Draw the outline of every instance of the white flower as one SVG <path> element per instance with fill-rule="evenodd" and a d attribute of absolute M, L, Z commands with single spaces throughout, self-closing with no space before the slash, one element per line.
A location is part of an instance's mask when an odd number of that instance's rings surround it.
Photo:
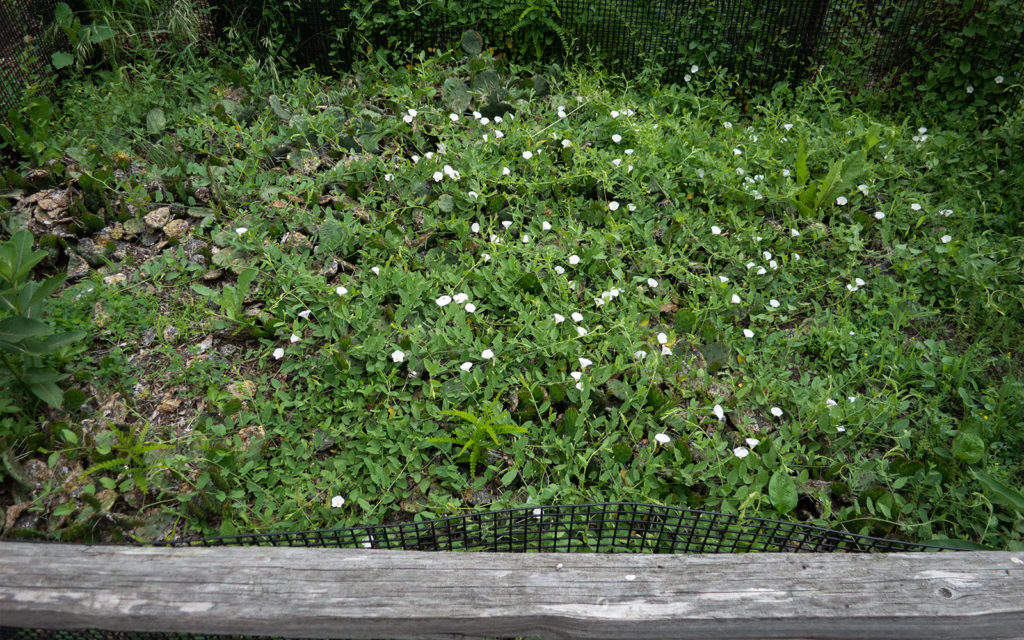
<path fill-rule="evenodd" d="M 742 155 L 742 151 L 740 149 L 736 148 L 735 147 L 732 151 L 732 152 L 734 156 L 738 156 Z"/>
<path fill-rule="evenodd" d="M 499 124 L 503 122 L 503 118 L 500 116 L 495 116 L 494 121 L 494 122 Z"/>
<path fill-rule="evenodd" d="M 611 139 L 615 143 L 620 143 L 622 139 L 621 135 L 617 134 L 614 134 Z"/>
<path fill-rule="evenodd" d="M 583 385 L 582 382 L 578 382 L 575 384 L 575 388 L 580 391 L 584 390 L 583 389 Z"/>
<path fill-rule="evenodd" d="M 465 362 L 464 362 L 460 365 L 460 369 L 467 372 L 473 367 L 473 363 L 468 361 Z"/>
<path fill-rule="evenodd" d="M 737 294 L 733 294 L 731 298 L 731 302 L 734 304 L 738 304 L 742 303 L 740 298 Z"/>
<path fill-rule="evenodd" d="M 858 277 L 859 278 L 855 278 L 855 284 L 859 287 L 863 287 L 866 283 L 864 280 Z"/>
<path fill-rule="evenodd" d="M 718 418 L 718 421 L 721 422 L 725 420 L 725 411 L 720 404 L 716 404 L 714 409 L 711 410 L 711 413 L 715 414 L 715 417 Z"/>
<path fill-rule="evenodd" d="M 631 212 L 636 211 L 637 208 L 635 204 L 631 203 L 630 202 L 627 206 L 627 209 Z"/>
<path fill-rule="evenodd" d="M 570 375 L 574 380 L 579 381 L 581 380 L 582 376 L 582 372 L 578 371 L 574 371 L 570 373 Z"/>
<path fill-rule="evenodd" d="M 494 352 L 490 349 L 485 349 L 481 354 L 481 358 L 486 360 L 493 359 L 494 357 Z"/>
<path fill-rule="evenodd" d="M 541 226 L 542 230 L 547 231 L 552 229 L 552 226 L 550 222 L 546 221 L 544 221 Z"/>
<path fill-rule="evenodd" d="M 466 195 L 472 199 L 476 199 L 478 198 L 478 194 L 474 191 L 469 191 Z"/>
<path fill-rule="evenodd" d="M 927 133 L 928 129 L 927 128 L 922 126 L 917 129 L 918 133 L 923 134 Z"/>
<path fill-rule="evenodd" d="M 583 337 L 587 334 L 587 330 L 583 327 L 577 325 L 576 329 L 579 337 Z"/>
<path fill-rule="evenodd" d="M 511 220 L 505 220 L 501 222 L 501 225 L 506 229 L 511 228 L 509 227 L 513 224 Z"/>
<path fill-rule="evenodd" d="M 595 306 L 600 307 L 604 305 L 605 303 L 605 299 L 603 298 L 594 298 Z M 607 296 L 607 292 L 606 292 L 601 295 L 603 296 Z"/>
<path fill-rule="evenodd" d="M 405 354 L 402 350 L 396 350 L 392 352 L 391 357 L 394 362 L 397 363 L 403 362 L 405 358 Z"/>
<path fill-rule="evenodd" d="M 235 229 L 236 234 L 240 236 L 244 234 L 248 231 L 248 229 L 244 227 L 240 227 Z"/>
<path fill-rule="evenodd" d="M 500 130 L 496 130 L 495 129 L 494 134 L 497 139 L 501 139 L 504 137 L 504 133 Z"/>
<path fill-rule="evenodd" d="M 304 319 L 308 319 L 311 313 L 311 310 L 306 309 L 298 313 L 299 317 L 303 318 Z"/>
<path fill-rule="evenodd" d="M 792 255 L 792 256 L 795 261 L 799 261 L 801 258 L 800 254 L 794 252 Z"/>
<path fill-rule="evenodd" d="M 875 211 L 874 216 L 877 220 L 881 220 L 885 218 L 885 213 L 881 211 Z"/>
<path fill-rule="evenodd" d="M 420 159 L 421 158 L 417 155 L 412 155 L 411 158 L 412 161 L 415 165 Z"/>
<path fill-rule="evenodd" d="M 492 259 L 491 258 L 490 254 L 486 253 L 482 253 L 482 258 L 484 262 L 488 262 Z"/>
<path fill-rule="evenodd" d="M 690 72 L 694 74 L 698 72 L 700 70 L 699 69 L 698 65 L 695 64 L 690 67 Z"/>
<path fill-rule="evenodd" d="M 473 118 L 479 120 L 482 116 L 482 114 L 478 111 L 473 111 L 472 114 Z"/>
<path fill-rule="evenodd" d="M 671 350 L 667 345 L 663 345 L 661 349 L 661 354 L 665 356 L 669 356 L 673 355 Z"/>
<path fill-rule="evenodd" d="M 476 305 L 472 303 L 467 303 L 464 308 L 467 313 L 474 313 L 477 309 Z"/>
<path fill-rule="evenodd" d="M 486 125 L 490 123 L 490 119 L 487 117 L 483 117 L 479 120 L 481 125 Z"/>
<path fill-rule="evenodd" d="M 589 366 L 593 364 L 593 362 L 589 359 L 583 357 L 579 357 L 578 359 L 581 369 L 584 369 Z"/>
<path fill-rule="evenodd" d="M 292 344 L 297 343 L 301 340 L 300 336 L 297 335 L 293 333 L 290 337 L 289 340 Z"/>
<path fill-rule="evenodd" d="M 471 226 L 471 232 L 475 233 L 479 233 L 480 229 L 480 227 L 479 223 L 474 222 Z"/>
<path fill-rule="evenodd" d="M 844 433 L 846 430 L 847 429 L 843 426 L 837 425 L 836 428 L 837 432 L 840 433 Z"/>
<path fill-rule="evenodd" d="M 743 332 L 744 337 L 750 339 L 748 338 L 753 338 L 755 334 L 752 330 L 748 329 L 744 329 Z"/>
<path fill-rule="evenodd" d="M 769 302 L 770 306 L 774 308 L 778 308 L 780 306 L 780 302 L 776 299 L 771 299 Z"/>
<path fill-rule="evenodd" d="M 385 174 L 384 179 L 387 182 L 392 182 L 394 178 L 394 174 L 389 173 Z"/>
<path fill-rule="evenodd" d="M 662 332 L 657 334 L 656 338 L 657 338 L 658 343 L 663 345 L 667 343 L 668 339 L 667 334 L 666 334 Z"/>
<path fill-rule="evenodd" d="M 450 113 L 449 115 L 449 119 L 453 122 L 457 122 L 460 118 L 458 114 L 454 113 Z"/>
<path fill-rule="evenodd" d="M 856 397 L 854 396 L 848 396 L 847 398 L 850 403 L 852 403 L 856 401 Z"/>
<path fill-rule="evenodd" d="M 731 129 L 733 125 L 732 124 L 731 122 L 725 121 L 727 122 L 723 122 L 723 127 L 726 129 Z"/>
<path fill-rule="evenodd" d="M 341 495 L 337 495 L 332 497 L 331 502 L 331 508 L 340 508 L 345 504 L 345 500 Z"/>
<path fill-rule="evenodd" d="M 612 160 L 612 164 L 615 166 L 620 166 L 621 162 L 622 162 L 621 158 L 616 158 Z"/>
<path fill-rule="evenodd" d="M 416 117 L 418 114 L 417 110 L 411 108 L 407 110 L 407 114 L 412 117 Z"/>
<path fill-rule="evenodd" d="M 633 353 L 634 357 L 637 360 L 643 360 L 646 358 L 647 354 L 644 350 L 639 350 Z"/>
<path fill-rule="evenodd" d="M 379 275 L 380 273 L 380 268 L 375 266 L 371 268 L 371 270 L 375 275 Z"/>
<path fill-rule="evenodd" d="M 560 314 L 556 313 L 553 316 L 555 323 L 559 324 L 565 321 L 565 317 Z"/>
<path fill-rule="evenodd" d="M 404 115 L 403 118 L 404 122 L 408 123 L 406 124 L 412 123 L 413 119 L 413 116 L 409 115 Z"/>
<path fill-rule="evenodd" d="M 273 353 L 273 357 L 278 360 L 279 360 L 284 356 L 285 352 L 283 348 L 276 348 Z"/>
<path fill-rule="evenodd" d="M 712 225 L 711 227 L 711 231 L 713 235 L 719 235 L 722 233 L 722 229 L 716 225 Z"/>
<path fill-rule="evenodd" d="M 612 201 L 607 204 L 609 205 L 608 206 L 609 210 L 614 211 L 618 210 L 620 204 L 616 201 Z"/>
<path fill-rule="evenodd" d="M 527 244 L 531 241 L 529 236 L 524 234 L 521 238 L 521 240 L 523 244 Z"/>
<path fill-rule="evenodd" d="M 663 433 L 659 433 L 654 436 L 655 441 L 661 444 L 667 444 L 671 442 L 671 438 L 667 435 Z"/>
<path fill-rule="evenodd" d="M 533 157 L 533 153 L 530 151 L 525 151 L 522 153 L 522 157 L 527 160 L 531 159 Z"/>
<path fill-rule="evenodd" d="M 909 206 L 912 210 L 917 211 L 921 210 L 922 206 L 918 203 L 913 203 Z"/>
<path fill-rule="evenodd" d="M 721 283 L 725 283 L 729 282 L 729 278 L 723 275 L 720 275 L 718 276 Z"/>
<path fill-rule="evenodd" d="M 798 237 L 800 234 L 798 230 L 794 228 L 793 227 L 790 231 L 791 236 L 794 237 Z"/>
<path fill-rule="evenodd" d="M 773 416 L 777 417 L 781 417 L 783 416 L 783 412 L 781 408 L 777 407 L 771 407 L 770 412 Z"/>
<path fill-rule="evenodd" d="M 444 174 L 440 171 L 435 171 L 432 176 L 435 182 L 439 182 L 443 180 Z"/>
<path fill-rule="evenodd" d="M 570 256 L 568 261 L 572 265 L 576 265 L 580 263 L 580 258 L 578 255 L 574 254 Z"/>
<path fill-rule="evenodd" d="M 971 94 L 974 92 L 974 88 L 972 85 L 968 85 L 965 90 L 966 90 L 966 93 Z"/>
<path fill-rule="evenodd" d="M 467 294 L 459 292 L 454 297 L 453 295 L 452 300 L 457 304 L 463 304 L 468 300 L 469 296 Z"/>
<path fill-rule="evenodd" d="M 584 318 L 583 317 L 581 313 L 577 312 L 573 312 L 571 315 L 572 320 L 577 323 L 578 323 L 582 322 Z"/>
<path fill-rule="evenodd" d="M 749 437 L 745 439 L 746 444 L 751 448 L 753 448 L 757 446 L 760 442 L 761 441 L 755 438 Z"/>
<path fill-rule="evenodd" d="M 555 272 L 559 275 L 561 275 L 565 273 L 565 268 L 557 264 L 554 268 Z"/>
<path fill-rule="evenodd" d="M 836 200 L 836 204 L 842 206 L 847 204 L 848 202 L 847 198 L 843 196 L 839 196 Z"/>
<path fill-rule="evenodd" d="M 783 128 L 787 131 L 791 130 L 793 127 L 793 125 L 789 123 L 787 123 L 783 125 Z"/>
<path fill-rule="evenodd" d="M 772 254 L 768 251 L 763 251 L 762 254 L 763 259 L 767 261 L 772 259 Z"/>
<path fill-rule="evenodd" d="M 619 112 L 615 110 L 614 110 L 610 112 L 610 116 L 614 119 L 620 116 Z"/>
<path fill-rule="evenodd" d="M 1004 77 L 1001 75 L 999 75 L 994 78 L 994 82 L 997 84 L 1002 84 L 1004 81 Z"/>
<path fill-rule="evenodd" d="M 503 167 L 502 171 L 502 175 L 506 176 L 510 175 L 511 171 L 510 170 L 508 167 Z"/>
<path fill-rule="evenodd" d="M 775 260 L 771 260 L 769 263 L 769 267 L 774 270 L 778 269 L 778 265 Z"/>
<path fill-rule="evenodd" d="M 783 177 L 789 177 L 791 174 L 789 169 L 788 168 L 784 168 L 781 173 Z"/>
<path fill-rule="evenodd" d="M 435 300 L 435 302 L 438 306 L 443 307 L 451 303 L 452 301 L 452 297 L 447 295 L 442 295 Z"/>
<path fill-rule="evenodd" d="M 571 145 L 571 141 L 567 139 L 562 139 L 561 144 L 563 148 L 567 148 Z"/>
<path fill-rule="evenodd" d="M 949 217 L 953 215 L 953 213 L 954 213 L 952 209 L 944 209 L 939 211 L 940 215 L 944 216 L 945 217 Z"/>
<path fill-rule="evenodd" d="M 756 275 L 764 275 L 768 272 L 767 271 L 764 267 L 759 267 L 756 272 Z"/>
<path fill-rule="evenodd" d="M 947 234 L 948 235 L 943 235 L 941 238 L 941 242 L 944 244 L 948 243 L 952 240 L 952 236 Z"/>
<path fill-rule="evenodd" d="M 746 447 L 738 447 L 733 449 L 733 454 L 738 458 L 742 459 L 748 456 L 750 452 Z"/>
<path fill-rule="evenodd" d="M 826 404 L 829 408 L 837 406 L 839 404 L 833 399 L 830 398 L 826 400 Z"/>
<path fill-rule="evenodd" d="M 343 296 L 347 294 L 348 293 L 348 289 L 344 286 L 338 286 L 335 290 L 336 294 L 339 296 Z"/>

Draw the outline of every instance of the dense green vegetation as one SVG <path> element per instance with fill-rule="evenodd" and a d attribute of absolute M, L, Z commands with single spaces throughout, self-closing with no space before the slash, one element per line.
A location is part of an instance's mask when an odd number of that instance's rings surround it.
<path fill-rule="evenodd" d="M 801 520 L 857 532 L 922 541 L 947 538 L 1024 549 L 1024 357 L 1023 178 L 1024 120 L 1019 79 L 991 81 L 1009 108 L 988 112 L 989 128 L 923 111 L 896 119 L 854 102 L 823 73 L 812 84 L 741 102 L 727 77 L 694 63 L 688 85 L 661 85 L 654 72 L 626 80 L 589 67 L 521 67 L 491 56 L 471 34 L 460 48 L 400 68 L 378 58 L 336 78 L 282 70 L 271 62 L 221 55 L 172 69 L 156 61 L 94 73 L 66 86 L 61 103 L 30 94 L 7 138 L 20 160 L 4 179 L 0 302 L 56 292 L 44 309 L 9 303 L 0 310 L 7 395 L 0 403 L 4 535 L 97 539 L 283 530 L 424 518 L 513 505 L 625 500 Z M 35 262 L 32 285 L 4 261 Z M 26 248 L 22 228 L 33 232 L 37 255 Z"/>

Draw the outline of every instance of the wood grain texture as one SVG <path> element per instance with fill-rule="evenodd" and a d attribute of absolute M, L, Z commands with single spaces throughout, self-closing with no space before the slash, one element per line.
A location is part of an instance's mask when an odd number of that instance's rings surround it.
<path fill-rule="evenodd" d="M 704 555 L 446 553 L 270 547 L 165 548 L 68 545 L 0 542 L 0 626 L 223 633 L 329 638 L 376 637 L 530 636 L 548 638 L 923 638 L 1024 638 L 1024 553 L 992 552 L 874 554 L 738 554 Z"/>

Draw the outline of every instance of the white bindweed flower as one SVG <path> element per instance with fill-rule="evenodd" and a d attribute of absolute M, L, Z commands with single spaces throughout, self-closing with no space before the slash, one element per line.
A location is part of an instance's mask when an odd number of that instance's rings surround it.
<path fill-rule="evenodd" d="M 456 295 L 452 297 L 452 301 L 458 304 L 462 304 L 466 302 L 469 298 L 468 294 L 462 293 L 461 292 L 456 294 Z"/>
<path fill-rule="evenodd" d="M 648 278 L 647 280 L 647 284 L 650 288 L 654 288 L 658 286 L 658 281 L 653 278 Z"/>
<path fill-rule="evenodd" d="M 345 500 L 341 495 L 337 495 L 332 497 L 331 502 L 331 508 L 340 508 L 345 504 Z"/>
<path fill-rule="evenodd" d="M 839 404 L 833 399 L 830 398 L 826 400 L 826 405 L 830 408 L 837 406 Z"/>
<path fill-rule="evenodd" d="M 783 169 L 781 173 L 783 177 L 789 177 L 791 174 L 789 169 Z"/>
<path fill-rule="evenodd" d="M 847 398 L 850 403 L 852 403 L 856 401 L 856 396 L 848 396 Z"/>
<path fill-rule="evenodd" d="M 780 306 L 780 302 L 776 299 L 770 299 L 769 304 L 772 308 L 777 308 Z"/>
<path fill-rule="evenodd" d="M 713 235 L 719 235 L 722 233 L 722 229 L 716 225 L 712 225 L 711 227 L 711 231 Z"/>
<path fill-rule="evenodd" d="M 781 408 L 777 407 L 773 407 L 770 409 L 770 413 L 774 416 L 778 418 L 783 416 L 783 411 Z"/>
<path fill-rule="evenodd" d="M 859 184 L 857 188 L 862 194 L 866 196 L 869 194 L 869 190 L 866 184 Z"/>
<path fill-rule="evenodd" d="M 464 362 L 460 365 L 460 369 L 467 372 L 473 367 L 473 363 L 468 361 L 465 362 Z"/>
<path fill-rule="evenodd" d="M 873 215 L 877 220 L 881 220 L 885 218 L 885 213 L 881 211 L 876 211 Z"/>
<path fill-rule="evenodd" d="M 567 139 L 562 139 L 561 144 L 563 148 L 567 148 L 571 145 L 571 141 Z"/>
<path fill-rule="evenodd" d="M 615 110 L 614 110 L 610 112 L 610 116 L 614 119 L 619 117 L 619 112 Z"/>
<path fill-rule="evenodd" d="M 496 130 L 495 129 L 494 134 L 497 139 L 501 139 L 503 138 L 505 134 L 500 130 Z"/>
<path fill-rule="evenodd" d="M 911 209 L 915 211 L 920 211 L 922 207 L 919 203 L 912 203 L 910 206 Z"/>
<path fill-rule="evenodd" d="M 667 444 L 671 442 L 671 438 L 667 435 L 663 433 L 659 433 L 654 436 L 655 441 L 660 444 Z"/>
<path fill-rule="evenodd" d="M 772 254 L 768 251 L 763 251 L 762 254 L 763 259 L 767 261 L 772 259 Z"/>
<path fill-rule="evenodd" d="M 644 360 L 647 356 L 647 355 L 646 351 L 640 350 L 637 351 L 633 353 L 634 357 L 636 360 Z"/>
<path fill-rule="evenodd" d="M 555 323 L 559 324 L 565 321 L 565 317 L 560 314 L 556 313 L 553 316 Z"/>
<path fill-rule="evenodd" d="M 450 113 L 449 115 L 449 119 L 453 122 L 457 122 L 460 118 L 458 114 L 454 113 Z"/>
<path fill-rule="evenodd" d="M 435 300 L 435 302 L 438 306 L 443 307 L 451 303 L 452 301 L 452 297 L 447 295 L 442 295 Z"/>
<path fill-rule="evenodd" d="M 405 357 L 405 353 L 400 350 L 396 350 L 392 352 L 391 357 L 394 362 L 397 363 L 404 361 Z"/>
<path fill-rule="evenodd" d="M 744 329 L 743 332 L 744 337 L 750 339 L 748 338 L 753 338 L 755 334 L 752 330 L 748 329 Z"/>
<path fill-rule="evenodd" d="M 612 201 L 607 204 L 609 205 L 608 206 L 609 210 L 614 211 L 618 210 L 620 204 L 616 201 Z"/>
<path fill-rule="evenodd" d="M 280 360 L 285 354 L 285 352 L 283 348 L 276 348 L 273 352 L 273 354 L 272 354 L 275 359 Z"/>
<path fill-rule="evenodd" d="M 531 159 L 533 157 L 533 153 L 530 151 L 526 151 L 522 152 L 522 157 L 527 160 Z"/>
<path fill-rule="evenodd" d="M 726 129 L 731 129 L 733 126 L 731 122 L 725 121 L 727 122 L 723 122 L 723 127 Z"/>
<path fill-rule="evenodd" d="M 501 222 L 501 224 L 505 229 L 509 229 L 512 224 L 513 224 L 511 220 L 505 220 Z"/>
<path fill-rule="evenodd" d="M 699 66 L 695 64 L 690 67 L 690 72 L 694 74 L 696 74 L 699 70 Z"/>
<path fill-rule="evenodd" d="M 413 116 L 409 115 L 405 115 L 404 117 L 403 115 L 403 119 L 407 124 L 411 124 L 413 120 Z"/>
<path fill-rule="evenodd" d="M 941 237 L 941 241 L 944 245 L 948 243 L 952 240 L 952 236 L 947 234 L 948 235 L 944 235 Z"/>
<path fill-rule="evenodd" d="M 348 289 L 344 286 L 338 286 L 335 290 L 336 294 L 339 296 L 343 296 L 347 294 L 348 293 Z"/>
<path fill-rule="evenodd" d="M 579 371 L 574 371 L 570 373 L 570 376 L 577 382 L 581 380 L 583 374 Z"/>
<path fill-rule="evenodd" d="M 384 180 L 387 182 L 392 182 L 394 178 L 394 174 L 388 173 L 384 175 Z"/>
<path fill-rule="evenodd" d="M 584 390 L 583 389 L 583 385 L 582 382 L 578 382 L 575 384 L 575 388 L 580 391 Z"/>
<path fill-rule="evenodd" d="M 727 283 L 730 281 L 729 278 L 723 275 L 718 275 L 719 279 L 721 283 Z"/>
<path fill-rule="evenodd" d="M 671 350 L 667 345 L 663 345 L 661 348 L 661 354 L 664 356 L 669 356 L 673 355 Z"/>
<path fill-rule="evenodd" d="M 738 148 L 733 148 L 732 152 L 734 156 L 738 156 L 742 155 L 742 151 Z"/>
<path fill-rule="evenodd" d="M 490 254 L 486 253 L 482 253 L 482 258 L 484 262 L 488 262 L 492 259 L 491 258 Z"/>
<path fill-rule="evenodd" d="M 789 123 L 785 123 L 783 126 L 783 128 L 787 131 L 791 130 L 793 127 L 793 125 Z"/>
<path fill-rule="evenodd" d="M 481 354 L 481 358 L 487 360 L 493 359 L 494 357 L 494 352 L 490 349 L 485 349 Z"/>
<path fill-rule="evenodd" d="M 440 171 L 435 171 L 432 176 L 434 181 L 436 182 L 440 182 L 443 180 L 444 174 Z"/>
<path fill-rule="evenodd" d="M 412 161 L 415 165 L 420 160 L 420 156 L 416 155 L 412 155 L 411 158 Z"/>
<path fill-rule="evenodd" d="M 839 433 L 843 433 L 847 430 L 846 429 L 844 426 L 838 425 L 836 427 L 837 432 Z"/>
<path fill-rule="evenodd" d="M 847 198 L 843 196 L 839 196 L 836 200 L 836 204 L 842 206 L 847 204 L 848 202 Z"/>
<path fill-rule="evenodd" d="M 503 167 L 502 171 L 502 175 L 506 176 L 510 175 L 511 171 L 510 170 L 508 167 Z"/>
<path fill-rule="evenodd" d="M 583 317 L 581 313 L 577 312 L 573 312 L 571 315 L 572 320 L 577 323 L 578 323 L 582 322 L 584 318 Z"/>
<path fill-rule="evenodd" d="M 751 448 L 755 448 L 760 442 L 761 441 L 755 438 L 749 437 L 745 439 L 746 444 Z"/>
<path fill-rule="evenodd" d="M 495 116 L 494 121 L 494 122 L 499 124 L 503 122 L 503 118 L 500 116 Z"/>
<path fill-rule="evenodd" d="M 577 325 L 576 329 L 579 337 L 583 337 L 587 334 L 587 330 L 583 327 Z"/>
<path fill-rule="evenodd" d="M 584 369 L 589 366 L 593 364 L 593 363 L 594 362 L 589 359 L 583 357 L 579 357 L 578 359 L 581 369 Z"/>
<path fill-rule="evenodd" d="M 474 313 L 477 309 L 476 305 L 472 303 L 467 303 L 464 308 L 467 313 Z"/>
<path fill-rule="evenodd" d="M 800 232 L 796 229 L 791 227 L 790 234 L 793 237 L 798 237 L 800 236 Z"/>
<path fill-rule="evenodd" d="M 967 92 L 965 93 L 971 94 L 974 92 L 974 88 L 973 85 L 968 85 L 965 90 Z"/>
<path fill-rule="evenodd" d="M 473 110 L 472 115 L 474 119 L 479 120 L 482 116 L 482 114 L 478 111 L 474 111 Z"/>
<path fill-rule="evenodd" d="M 476 199 L 480 196 L 474 191 L 469 191 L 466 195 L 472 199 Z"/>
<path fill-rule="evenodd" d="M 612 164 L 617 167 L 618 166 L 620 166 L 622 161 L 621 158 L 616 158 L 612 160 Z"/>
<path fill-rule="evenodd" d="M 939 211 L 939 214 L 943 216 L 944 217 L 948 217 L 952 216 L 954 212 L 953 211 L 952 209 L 944 209 Z"/>
<path fill-rule="evenodd" d="M 480 231 L 480 227 L 479 223 L 474 222 L 471 226 L 471 231 L 474 233 L 479 233 Z"/>
<path fill-rule="evenodd" d="M 668 339 L 667 334 L 666 334 L 662 332 L 657 334 L 656 338 L 658 342 L 658 343 L 663 345 L 667 343 Z"/>
<path fill-rule="evenodd" d="M 308 319 L 311 313 L 311 310 L 306 309 L 298 313 L 299 317 L 300 317 L 304 319 Z"/>
<path fill-rule="evenodd" d="M 716 404 L 713 408 L 713 413 L 719 421 L 724 421 L 725 419 L 724 409 L 720 404 Z"/>
<path fill-rule="evenodd" d="M 248 229 L 244 227 L 240 227 L 235 229 L 236 234 L 240 236 L 244 234 L 248 231 Z"/>
<path fill-rule="evenodd" d="M 301 340 L 300 336 L 297 335 L 293 333 L 290 337 L 289 341 L 294 344 L 299 342 Z"/>
<path fill-rule="evenodd" d="M 858 277 L 854 279 L 855 284 L 859 287 L 861 287 L 865 286 L 866 282 L 862 279 Z"/>
<path fill-rule="evenodd" d="M 759 267 L 756 272 L 756 275 L 764 275 L 768 272 L 767 271 L 764 267 Z"/>
<path fill-rule="evenodd" d="M 769 262 L 769 266 L 772 270 L 776 270 L 778 267 L 776 260 L 772 260 L 770 261 Z"/>
<path fill-rule="evenodd" d="M 565 272 L 565 268 L 559 265 L 556 265 L 554 268 L 555 272 L 559 275 L 563 275 Z"/>
<path fill-rule="evenodd" d="M 482 117 L 479 121 L 481 125 L 487 125 L 490 123 L 490 119 L 487 117 Z"/>
<path fill-rule="evenodd" d="M 794 252 L 792 255 L 793 259 L 793 260 L 798 261 L 802 260 L 800 254 Z"/>
<path fill-rule="evenodd" d="M 572 265 L 578 265 L 580 262 L 580 258 L 578 255 L 574 254 L 570 256 L 568 261 Z"/>
<path fill-rule="evenodd" d="M 522 243 L 527 244 L 530 242 L 530 237 L 527 235 L 523 235 L 521 238 Z"/>
<path fill-rule="evenodd" d="M 379 275 L 380 273 L 380 268 L 375 266 L 371 268 L 371 270 L 375 275 Z"/>
<path fill-rule="evenodd" d="M 617 134 L 614 134 L 611 139 L 615 143 L 620 143 L 622 139 L 621 135 Z"/>
<path fill-rule="evenodd" d="M 544 221 L 541 226 L 542 230 L 547 231 L 552 229 L 552 226 L 550 222 L 546 221 Z"/>
<path fill-rule="evenodd" d="M 738 447 L 733 449 L 733 454 L 738 458 L 742 459 L 748 456 L 750 452 L 746 447 Z"/>
<path fill-rule="evenodd" d="M 731 302 L 734 304 L 738 304 L 742 303 L 740 298 L 737 294 L 733 294 L 731 298 Z"/>
<path fill-rule="evenodd" d="M 627 204 L 627 208 L 630 212 L 634 212 L 637 208 L 635 204 L 631 203 Z"/>

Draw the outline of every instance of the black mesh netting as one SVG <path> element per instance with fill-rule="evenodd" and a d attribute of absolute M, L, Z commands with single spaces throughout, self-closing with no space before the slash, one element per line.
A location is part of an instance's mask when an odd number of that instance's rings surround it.
<path fill-rule="evenodd" d="M 172 546 L 246 546 L 255 545 L 435 551 L 558 552 L 733 553 L 738 552 L 903 552 L 944 550 L 937 546 L 858 535 L 800 523 L 748 517 L 667 506 L 632 503 L 601 503 L 595 504 L 525 507 L 416 522 L 280 533 L 249 534 L 155 543 Z M 97 630 L 0 629 L 0 638 L 23 640 L 168 640 L 174 638 L 204 638 L 223 640 L 232 636 L 120 632 Z"/>

